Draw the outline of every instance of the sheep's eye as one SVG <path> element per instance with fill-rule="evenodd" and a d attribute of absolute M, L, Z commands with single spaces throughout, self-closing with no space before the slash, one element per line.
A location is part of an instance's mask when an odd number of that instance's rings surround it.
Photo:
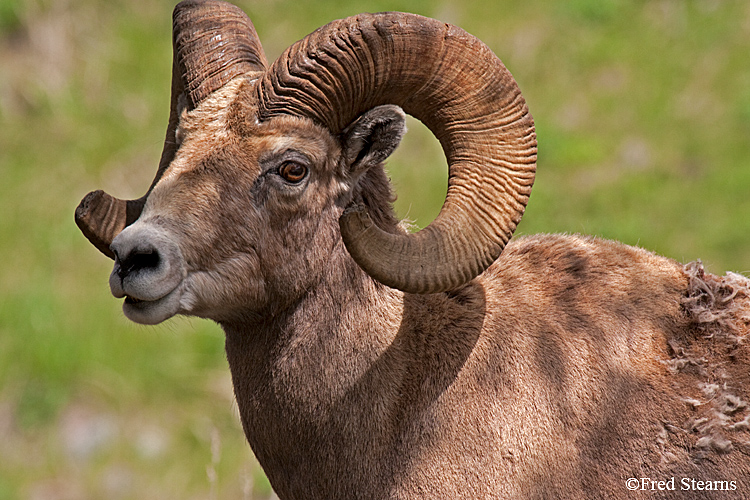
<path fill-rule="evenodd" d="M 278 171 L 279 175 L 286 181 L 292 183 L 298 183 L 302 181 L 307 174 L 307 167 L 300 163 L 292 161 L 286 161 L 279 166 Z"/>

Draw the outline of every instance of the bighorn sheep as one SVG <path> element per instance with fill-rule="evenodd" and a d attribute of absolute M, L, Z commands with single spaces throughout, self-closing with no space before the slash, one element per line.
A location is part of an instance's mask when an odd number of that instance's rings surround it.
<path fill-rule="evenodd" d="M 415 15 L 398 13 L 365 14 L 332 22 L 291 46 L 269 68 L 252 23 L 240 9 L 218 1 L 185 0 L 175 8 L 171 111 L 164 150 L 154 182 L 145 197 L 127 202 L 97 191 L 86 196 L 75 213 L 78 226 L 97 248 L 115 260 L 109 286 L 131 320 L 152 325 L 179 314 L 211 318 L 225 329 L 227 354 L 244 432 L 280 499 L 425 498 L 581 499 L 586 498 L 750 498 L 750 352 L 745 341 L 750 329 L 750 282 L 740 275 L 712 276 L 698 264 L 684 265 L 637 248 L 584 236 L 542 235 L 509 241 L 527 203 L 535 173 L 536 139 L 532 118 L 512 76 L 486 45 L 457 27 Z M 442 213 L 426 228 L 411 235 L 398 223 L 391 208 L 392 192 L 382 164 L 404 134 L 404 111 L 420 119 L 440 140 L 449 164 L 449 187 Z"/>

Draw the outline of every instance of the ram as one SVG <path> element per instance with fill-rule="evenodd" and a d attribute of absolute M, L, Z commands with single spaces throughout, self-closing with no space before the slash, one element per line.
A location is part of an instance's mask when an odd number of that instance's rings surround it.
<path fill-rule="evenodd" d="M 223 2 L 188 0 L 175 7 L 171 111 L 163 155 L 153 185 L 142 199 L 125 201 L 96 190 L 85 197 L 75 213 L 78 226 L 97 248 L 115 260 L 109 286 L 131 320 L 152 325 L 179 314 L 210 318 L 223 326 L 235 393 L 246 437 L 280 499 L 423 498 L 581 499 L 628 498 L 629 488 L 648 489 L 647 498 L 748 498 L 750 494 L 750 355 L 746 341 L 750 326 L 750 281 L 736 273 L 718 277 L 705 272 L 699 263 L 684 265 L 637 248 L 585 236 L 543 235 L 509 240 L 524 211 L 534 179 L 537 149 L 533 120 L 514 79 L 488 47 L 458 27 L 415 15 L 399 13 L 364 14 L 330 23 L 293 45 L 268 67 L 255 30 L 244 12 Z M 405 132 L 405 112 L 421 120 L 441 142 L 448 164 L 450 185 L 439 217 L 421 231 L 410 234 L 392 213 L 392 190 L 382 165 Z M 721 484 L 722 493 L 697 487 Z"/>

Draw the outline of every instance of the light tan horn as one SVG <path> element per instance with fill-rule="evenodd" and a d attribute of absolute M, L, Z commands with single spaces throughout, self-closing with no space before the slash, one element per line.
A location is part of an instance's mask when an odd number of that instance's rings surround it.
<path fill-rule="evenodd" d="M 203 99 L 236 77 L 250 73 L 264 71 L 267 64 L 258 36 L 250 20 L 242 10 L 228 3 L 215 0 L 185 0 L 175 7 L 173 17 L 173 65 L 170 114 L 165 143 L 155 178 L 147 193 L 141 198 L 134 200 L 124 200 L 113 197 L 101 190 L 92 192 L 84 197 L 75 212 L 75 222 L 92 244 L 110 258 L 115 258 L 109 247 L 114 237 L 139 217 L 148 196 L 174 158 L 178 146 L 175 141 L 175 132 L 179 118 L 178 102 L 181 95 L 185 94 L 188 110 L 197 107 Z"/>
<path fill-rule="evenodd" d="M 512 75 L 486 45 L 460 28 L 421 16 L 401 13 L 362 14 L 330 23 L 293 45 L 271 67 L 258 86 L 261 120 L 282 113 L 309 117 L 338 134 L 362 113 L 378 105 L 395 104 L 423 122 L 440 141 L 449 165 L 449 183 L 445 203 L 436 220 L 416 234 L 390 234 L 375 225 L 364 207 L 349 207 L 340 218 L 341 235 L 351 256 L 368 274 L 386 285 L 414 293 L 430 293 L 455 289 L 481 273 L 499 256 L 523 215 L 535 176 L 537 145 L 532 117 Z"/>

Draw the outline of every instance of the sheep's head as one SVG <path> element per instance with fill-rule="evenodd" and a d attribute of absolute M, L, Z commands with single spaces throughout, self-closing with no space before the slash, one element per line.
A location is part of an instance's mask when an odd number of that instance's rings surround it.
<path fill-rule="evenodd" d="M 330 23 L 287 49 L 269 68 L 251 21 L 237 7 L 214 0 L 186 0 L 176 7 L 174 17 L 174 55 L 171 112 L 164 150 L 154 182 L 145 197 L 125 202 L 98 190 L 86 196 L 76 211 L 76 222 L 92 243 L 116 262 L 109 282 L 114 296 L 125 297 L 125 315 L 141 323 L 157 323 L 179 313 L 205 316 L 220 320 L 242 309 L 262 309 L 274 289 L 301 293 L 324 272 L 326 257 L 341 240 L 358 265 L 379 282 L 408 292 L 427 293 L 455 289 L 485 270 L 499 255 L 522 216 L 535 175 L 536 143 L 533 122 L 519 90 L 505 67 L 484 44 L 459 28 L 415 15 L 398 13 L 366 14 Z M 398 144 L 404 131 L 403 110 L 424 122 L 441 142 L 449 163 L 449 188 L 442 211 L 427 228 L 410 235 L 383 226 L 384 215 L 371 205 L 367 179 Z"/>

